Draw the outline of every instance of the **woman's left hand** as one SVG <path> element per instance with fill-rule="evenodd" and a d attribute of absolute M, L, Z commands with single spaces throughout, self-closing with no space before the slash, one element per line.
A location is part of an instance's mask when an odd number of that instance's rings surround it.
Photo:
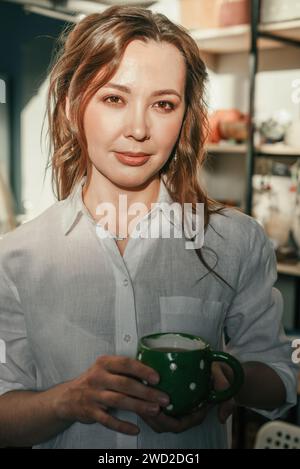
<path fill-rule="evenodd" d="M 196 409 L 191 413 L 182 417 L 170 417 L 161 412 L 156 417 L 151 417 L 139 414 L 140 417 L 157 433 L 169 432 L 174 433 L 180 433 L 200 424 L 204 421 L 208 413 L 214 406 L 213 404 L 204 404 L 200 409 Z M 229 379 L 225 375 L 223 367 L 220 363 L 215 362 L 212 366 L 212 377 L 214 385 L 214 389 L 221 390 L 228 388 L 230 385 Z M 218 416 L 220 423 L 225 424 L 230 415 L 232 415 L 235 407 L 235 402 L 233 398 L 218 405 Z"/>

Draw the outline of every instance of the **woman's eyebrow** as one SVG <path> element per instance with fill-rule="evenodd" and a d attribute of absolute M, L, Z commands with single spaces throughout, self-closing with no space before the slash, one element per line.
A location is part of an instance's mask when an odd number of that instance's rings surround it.
<path fill-rule="evenodd" d="M 118 84 L 110 82 L 103 86 L 103 88 L 114 88 L 129 94 L 131 93 L 131 90 L 128 86 Z M 151 96 L 158 96 L 166 94 L 173 94 L 179 97 L 180 101 L 181 100 L 181 96 L 176 90 L 172 89 L 165 89 L 161 90 L 158 90 L 154 92 L 153 92 Z"/>

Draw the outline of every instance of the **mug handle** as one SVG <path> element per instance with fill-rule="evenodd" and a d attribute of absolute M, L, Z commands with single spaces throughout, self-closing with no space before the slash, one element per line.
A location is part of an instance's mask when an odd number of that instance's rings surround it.
<path fill-rule="evenodd" d="M 231 399 L 240 389 L 244 381 L 244 372 L 242 367 L 239 361 L 231 355 L 227 353 L 218 351 L 211 351 L 211 362 L 221 362 L 225 363 L 230 366 L 233 372 L 234 376 L 233 382 L 227 389 L 223 390 L 211 390 L 207 401 L 210 403 L 219 403 Z"/>

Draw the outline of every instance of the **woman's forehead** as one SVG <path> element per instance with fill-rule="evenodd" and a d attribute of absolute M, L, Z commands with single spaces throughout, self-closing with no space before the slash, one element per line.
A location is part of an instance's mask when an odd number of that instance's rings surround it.
<path fill-rule="evenodd" d="M 124 52 L 120 65 L 128 63 L 144 64 L 155 67 L 156 64 L 163 62 L 164 66 L 164 69 L 168 70 L 169 65 L 176 64 L 176 66 L 180 68 L 185 66 L 184 58 L 176 46 L 165 41 L 161 42 L 158 42 L 151 40 L 145 42 L 141 40 L 134 40 L 129 43 Z M 167 58 L 168 62 L 164 62 Z"/>
<path fill-rule="evenodd" d="M 135 86 L 143 82 L 148 82 L 157 89 L 170 88 L 174 88 L 181 93 L 184 86 L 186 70 L 185 62 L 179 50 L 171 44 L 165 42 L 159 43 L 154 41 L 144 42 L 139 40 L 135 40 L 128 45 L 125 51 L 119 66 L 114 75 L 110 81 Z"/>

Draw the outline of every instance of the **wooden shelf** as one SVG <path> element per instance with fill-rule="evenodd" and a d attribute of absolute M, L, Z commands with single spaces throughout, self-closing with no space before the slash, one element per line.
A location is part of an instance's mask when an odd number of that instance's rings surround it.
<path fill-rule="evenodd" d="M 207 150 L 209 153 L 228 154 L 245 154 L 247 150 L 247 145 L 245 144 L 210 144 L 207 146 Z"/>
<path fill-rule="evenodd" d="M 299 148 L 291 147 L 287 145 L 283 144 L 265 144 L 257 148 L 257 152 L 258 151 L 262 153 L 270 154 L 276 156 L 276 155 L 295 156 L 299 156 L 300 158 L 300 146 Z"/>
<path fill-rule="evenodd" d="M 259 31 L 264 32 L 273 33 L 279 36 L 300 41 L 300 19 L 296 20 L 294 20 L 282 22 L 267 24 L 260 24 L 259 27 Z"/>
<path fill-rule="evenodd" d="M 300 147 L 298 148 L 291 147 L 284 144 L 267 144 L 256 147 L 256 151 L 259 152 L 259 156 L 263 156 L 263 154 L 284 157 L 300 157 Z M 207 146 L 207 150 L 209 153 L 229 155 L 230 154 L 246 154 L 247 150 L 247 144 L 210 144 Z"/>
<path fill-rule="evenodd" d="M 240 25 L 226 28 L 211 29 L 205 30 L 191 30 L 190 33 L 197 43 L 199 47 L 200 51 L 215 54 L 230 53 L 235 52 L 248 51 L 250 46 L 250 25 Z"/>
<path fill-rule="evenodd" d="M 277 263 L 277 270 L 279 274 L 283 274 L 288 275 L 300 277 L 300 262 L 296 263 L 298 264 L 291 264 Z"/>
<path fill-rule="evenodd" d="M 250 49 L 250 42 L 251 38 L 250 25 L 246 24 L 247 25 L 241 25 L 223 28 L 211 29 L 206 30 L 198 29 L 190 30 L 190 33 L 197 43 L 201 51 L 212 54 L 226 54 L 240 52 L 248 52 Z M 265 24 L 259 26 L 259 31 L 272 33 L 282 37 L 286 37 L 291 39 L 300 40 L 300 20 L 277 23 Z M 284 44 L 264 38 L 259 38 L 259 49 L 271 49 L 284 47 Z"/>

